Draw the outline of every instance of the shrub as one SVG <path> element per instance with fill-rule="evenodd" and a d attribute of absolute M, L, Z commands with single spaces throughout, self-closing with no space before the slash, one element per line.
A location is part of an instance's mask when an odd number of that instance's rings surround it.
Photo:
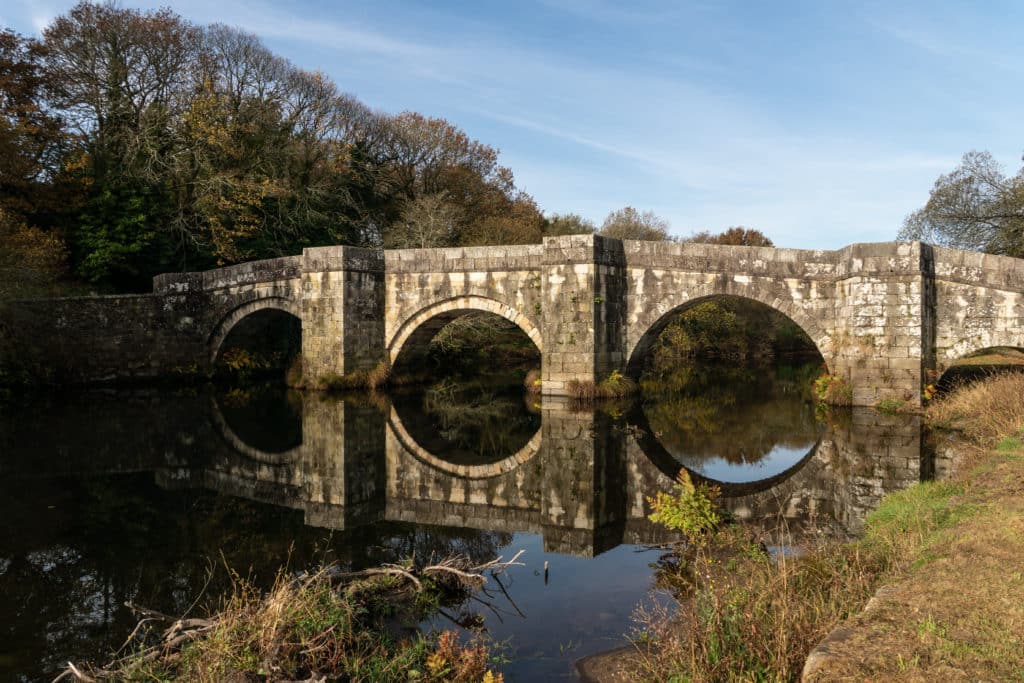
<path fill-rule="evenodd" d="M 720 496 L 720 489 L 703 483 L 694 485 L 687 470 L 681 469 L 677 476 L 673 494 L 659 491 L 655 496 L 646 498 L 653 511 L 649 516 L 650 520 L 673 530 L 680 531 L 692 542 L 697 542 L 705 535 L 717 528 L 722 521 L 717 502 Z"/>

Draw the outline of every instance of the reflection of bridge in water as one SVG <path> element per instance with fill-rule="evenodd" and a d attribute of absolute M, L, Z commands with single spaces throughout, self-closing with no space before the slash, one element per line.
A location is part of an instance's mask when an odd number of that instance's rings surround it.
<path fill-rule="evenodd" d="M 564 402 L 545 400 L 540 430 L 524 447 L 500 461 L 479 465 L 454 465 L 427 451 L 412 437 L 393 407 L 387 416 L 376 407 L 307 396 L 302 401 L 303 444 L 286 454 L 258 454 L 250 447 L 226 451 L 198 472 L 202 485 L 221 492 L 304 510 L 307 524 L 334 529 L 346 529 L 385 520 L 511 532 L 522 531 L 543 534 L 546 550 L 575 554 L 596 554 L 622 543 L 656 543 L 667 539 L 664 530 L 648 521 L 647 497 L 659 490 L 669 490 L 679 466 L 659 452 L 653 436 L 599 412 L 570 410 Z M 791 522 L 815 520 L 835 526 L 839 532 L 856 533 L 864 517 L 885 493 L 904 487 L 934 472 L 935 461 L 923 453 L 920 421 L 916 418 L 889 417 L 861 408 L 826 429 L 819 443 L 793 468 L 763 481 L 723 486 L 726 507 L 741 519 L 771 527 L 782 517 Z M 228 430 L 227 443 L 240 441 Z"/>
<path fill-rule="evenodd" d="M 454 465 L 419 446 L 393 408 L 306 394 L 301 403 L 302 443 L 273 453 L 245 441 L 226 420 L 216 402 L 204 397 L 118 401 L 115 410 L 84 412 L 82 407 L 68 408 L 67 423 L 88 424 L 88 430 L 54 431 L 54 414 L 46 413 L 46 430 L 27 417 L 4 429 L 0 444 L 8 455 L 0 467 L 39 471 L 38 452 L 59 454 L 46 473 L 154 471 L 160 485 L 167 488 L 204 488 L 225 494 L 303 511 L 307 525 L 339 530 L 352 529 L 386 520 L 506 532 L 542 533 L 546 550 L 581 555 L 597 554 L 622 543 L 657 543 L 668 539 L 665 531 L 647 520 L 647 497 L 670 488 L 678 466 L 660 450 L 652 436 L 600 412 L 570 410 L 564 402 L 544 400 L 540 430 L 525 446 L 501 461 L 478 465 Z M 742 519 L 771 527 L 780 517 L 793 521 L 819 520 L 843 532 L 857 532 L 864 516 L 885 493 L 904 487 L 944 466 L 923 454 L 920 424 L 916 418 L 888 417 L 869 409 L 857 409 L 843 421 L 828 426 L 816 447 L 794 467 L 768 480 L 724 487 L 726 506 Z M 106 443 L 107 457 L 96 457 Z"/>

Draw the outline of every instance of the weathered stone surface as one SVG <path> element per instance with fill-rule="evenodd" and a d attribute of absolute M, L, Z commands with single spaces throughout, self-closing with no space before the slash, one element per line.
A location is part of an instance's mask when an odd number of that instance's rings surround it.
<path fill-rule="evenodd" d="M 84 382 L 162 377 L 186 369 L 207 370 L 231 329 L 245 317 L 266 307 L 283 310 L 302 320 L 304 371 L 310 379 L 371 368 L 382 360 L 395 361 L 403 350 L 424 347 L 447 322 L 473 311 L 493 312 L 515 323 L 534 341 L 542 355 L 542 391 L 548 395 L 565 394 L 572 380 L 599 381 L 615 370 L 636 371 L 651 343 L 673 313 L 713 296 L 734 296 L 756 300 L 784 313 L 805 330 L 820 350 L 830 371 L 849 380 L 856 405 L 873 405 L 885 397 L 918 401 L 926 369 L 942 370 L 967 353 L 991 346 L 1024 346 L 1024 260 L 958 251 L 917 243 L 855 244 L 836 251 L 819 251 L 618 240 L 591 235 L 549 237 L 540 245 L 377 251 L 342 246 L 305 249 L 304 254 L 203 272 L 157 276 L 152 295 L 11 302 L 0 313 L 0 360 L 54 380 Z"/>

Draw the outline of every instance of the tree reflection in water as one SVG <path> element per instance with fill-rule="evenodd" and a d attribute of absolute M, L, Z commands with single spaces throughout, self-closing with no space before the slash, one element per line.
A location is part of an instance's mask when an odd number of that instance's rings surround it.
<path fill-rule="evenodd" d="M 807 395 L 808 377 L 818 370 L 817 363 L 794 367 L 765 368 L 707 365 L 685 367 L 666 381 L 644 383 L 645 394 L 641 408 L 642 420 L 662 447 L 683 466 L 724 483 L 771 477 L 792 466 L 812 449 L 824 429 L 816 419 L 815 407 Z"/>
<path fill-rule="evenodd" d="M 539 431 L 541 420 L 539 413 L 524 397 L 521 385 L 499 385 L 468 381 L 459 381 L 449 378 L 428 386 L 422 390 L 398 395 L 394 399 L 394 406 L 407 430 L 421 447 L 450 463 L 460 465 L 477 465 L 494 463 L 518 452 Z"/>

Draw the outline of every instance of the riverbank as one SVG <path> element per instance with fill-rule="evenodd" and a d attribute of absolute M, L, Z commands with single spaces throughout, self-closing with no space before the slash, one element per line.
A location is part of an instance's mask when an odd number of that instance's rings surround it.
<path fill-rule="evenodd" d="M 993 378 L 950 395 L 927 411 L 930 424 L 959 432 L 962 461 L 951 481 L 921 483 L 886 497 L 866 522 L 864 537 L 850 543 L 804 541 L 805 553 L 798 557 L 765 553 L 757 538 L 729 525 L 670 554 L 659 571 L 659 584 L 672 591 L 678 603 L 672 612 L 641 615 L 634 651 L 620 656 L 634 680 L 799 680 L 805 673 L 808 680 L 1015 680 L 1024 678 L 1024 449 L 1024 375 L 1016 374 Z"/>
<path fill-rule="evenodd" d="M 900 560 L 866 610 L 845 621 L 809 658 L 804 678 L 811 681 L 893 680 L 898 681 L 953 680 L 1024 680 L 1024 399 L 1024 376 L 1018 374 L 994 378 L 957 392 L 927 411 L 931 424 L 956 429 L 964 440 L 953 447 L 962 451 L 963 461 L 952 481 L 921 485 L 892 497 L 875 515 L 874 524 L 902 528 Z M 906 503 L 920 501 L 916 514 L 906 514 Z"/>

